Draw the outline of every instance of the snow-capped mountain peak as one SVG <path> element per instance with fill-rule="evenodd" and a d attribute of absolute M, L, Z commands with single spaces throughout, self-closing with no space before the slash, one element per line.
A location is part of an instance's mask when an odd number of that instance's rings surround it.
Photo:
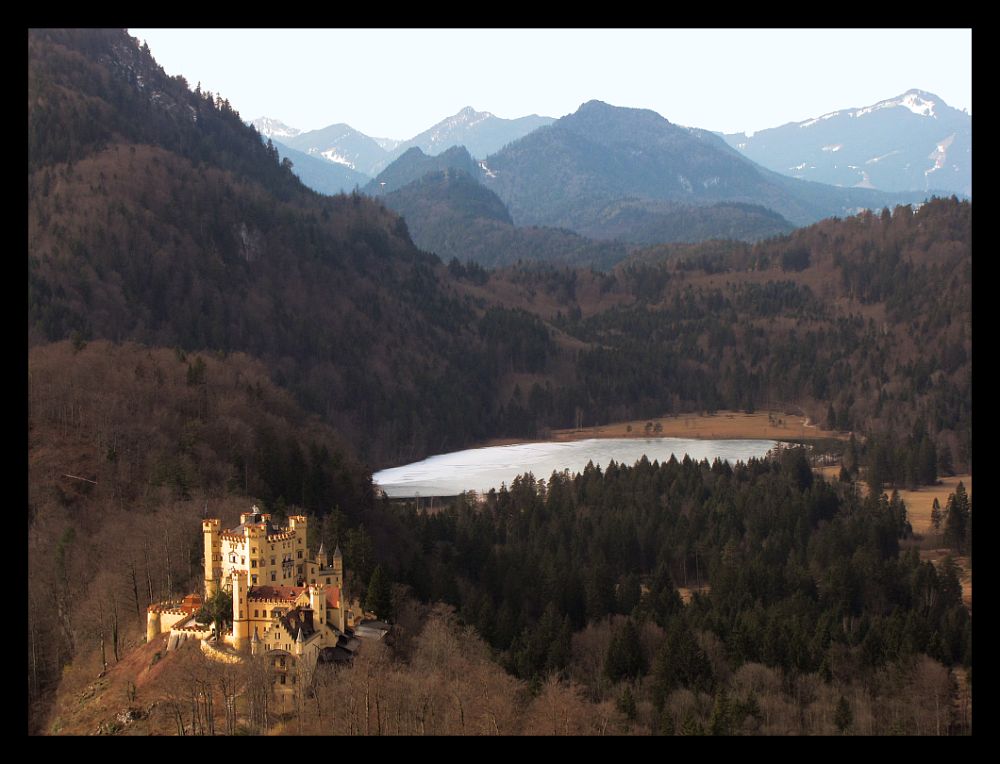
<path fill-rule="evenodd" d="M 890 191 L 944 191 L 971 195 L 971 116 L 951 107 L 935 93 L 911 88 L 896 97 L 883 99 L 866 106 L 841 109 L 799 123 L 790 123 L 761 131 L 752 138 L 741 133 L 726 135 L 727 142 L 750 159 L 772 170 L 808 180 L 847 187 L 855 186 Z"/>
<path fill-rule="evenodd" d="M 250 124 L 255 127 L 260 134 L 265 137 L 290 138 L 297 136 L 302 132 L 299 129 L 287 126 L 282 122 L 276 119 L 263 116 L 251 121 Z"/>
<path fill-rule="evenodd" d="M 937 101 L 935 96 L 916 89 L 912 89 L 898 97 L 881 101 L 873 105 L 854 111 L 851 116 L 858 117 L 885 108 L 903 107 L 920 116 L 936 117 L 935 108 Z"/>
<path fill-rule="evenodd" d="M 489 112 L 478 112 L 472 106 L 467 106 L 451 118 L 447 118 L 441 126 L 447 128 L 453 128 L 461 125 L 466 127 L 470 127 L 494 116 Z"/>

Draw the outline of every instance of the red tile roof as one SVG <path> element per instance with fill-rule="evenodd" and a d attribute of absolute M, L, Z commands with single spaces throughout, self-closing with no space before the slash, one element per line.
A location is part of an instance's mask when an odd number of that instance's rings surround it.
<path fill-rule="evenodd" d="M 260 600 L 269 600 L 294 601 L 305 589 L 305 587 L 293 586 L 277 586 L 259 585 L 251 588 L 248 592 L 247 597 L 249 601 Z"/>
<path fill-rule="evenodd" d="M 327 585 L 326 588 L 326 599 L 327 607 L 332 608 L 340 608 L 340 591 L 339 587 Z"/>

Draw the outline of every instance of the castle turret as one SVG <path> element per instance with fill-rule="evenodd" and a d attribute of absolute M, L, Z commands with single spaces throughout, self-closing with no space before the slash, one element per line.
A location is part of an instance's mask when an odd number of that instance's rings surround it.
<path fill-rule="evenodd" d="M 295 531 L 297 537 L 301 537 L 303 549 L 305 547 L 305 543 L 308 524 L 308 517 L 301 515 L 294 515 L 288 517 L 288 526 L 289 530 Z"/>
<path fill-rule="evenodd" d="M 314 623 L 320 625 L 326 624 L 327 619 L 326 606 L 326 596 L 325 587 L 320 585 L 311 587 L 309 592 L 310 606 L 313 612 Z"/>
<path fill-rule="evenodd" d="M 212 597 L 218 589 L 218 582 L 221 575 L 221 546 L 220 537 L 221 521 L 217 519 L 207 519 L 203 521 L 204 549 L 204 593 L 206 601 Z"/>
<path fill-rule="evenodd" d="M 333 554 L 333 579 L 332 583 L 336 586 L 342 589 L 343 587 L 343 557 L 338 543 Z"/>
<path fill-rule="evenodd" d="M 161 633 L 161 622 L 159 610 L 151 606 L 147 611 L 147 643 L 151 642 Z"/>
<path fill-rule="evenodd" d="M 242 650 L 249 637 L 249 626 L 247 596 L 247 573 L 243 570 L 234 570 L 232 574 L 233 620 L 233 646 L 237 651 Z"/>

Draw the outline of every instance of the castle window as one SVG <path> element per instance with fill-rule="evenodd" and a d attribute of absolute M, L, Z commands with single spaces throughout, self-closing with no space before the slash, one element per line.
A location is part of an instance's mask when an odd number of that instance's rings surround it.
<path fill-rule="evenodd" d="M 251 576 L 252 580 L 252 584 L 256 586 L 258 582 L 258 578 L 256 574 L 255 574 Z"/>
<path fill-rule="evenodd" d="M 257 560 L 255 559 L 251 559 L 251 568 L 256 568 L 257 566 Z"/>
<path fill-rule="evenodd" d="M 297 557 L 299 559 L 301 559 L 303 556 L 302 550 L 298 550 Z"/>
<path fill-rule="evenodd" d="M 286 676 L 282 674 L 281 676 L 280 674 L 280 682 L 282 685 L 286 684 Z"/>
<path fill-rule="evenodd" d="M 276 580 L 276 573 L 275 571 L 271 571 L 271 580 L 272 582 Z"/>

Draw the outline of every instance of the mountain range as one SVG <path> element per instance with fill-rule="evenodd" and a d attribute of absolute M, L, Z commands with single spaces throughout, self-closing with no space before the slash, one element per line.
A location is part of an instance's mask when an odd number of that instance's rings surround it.
<path fill-rule="evenodd" d="M 721 138 L 708 131 L 675 125 L 651 110 L 618 107 L 592 100 L 567 116 L 486 158 L 482 181 L 505 201 L 516 223 L 561 226 L 595 237 L 606 236 L 605 222 L 625 200 L 641 200 L 655 211 L 657 203 L 699 205 L 733 202 L 764 206 L 796 225 L 804 225 L 826 217 L 851 215 L 860 209 L 923 201 L 923 193 L 889 194 L 863 189 L 844 189 L 789 178 L 762 168 L 728 146 Z"/>
<path fill-rule="evenodd" d="M 532 258 L 550 256 L 552 262 L 608 266 L 630 246 L 674 242 L 693 242 L 716 238 L 757 241 L 830 216 L 848 216 L 862 209 L 922 202 L 926 193 L 889 193 L 863 189 L 847 189 L 789 178 L 756 165 L 711 132 L 675 125 L 653 111 L 618 107 L 591 100 L 574 113 L 538 129 L 480 161 L 459 146 L 432 157 L 412 147 L 365 186 L 365 193 L 385 195 L 385 203 L 406 217 L 416 244 L 447 258 L 472 259 L 486 266 L 513 262 L 531 253 Z M 503 209 L 506 214 L 487 223 L 477 211 Z M 576 257 L 564 247 L 572 243 L 587 250 L 587 256 Z M 597 241 L 620 241 L 626 248 L 601 249 Z M 516 230 L 533 229 L 530 247 Z"/>
<path fill-rule="evenodd" d="M 972 131 L 970 115 L 947 105 L 939 96 L 913 88 L 903 94 L 868 106 L 837 110 L 809 120 L 791 123 L 751 133 L 724 134 L 722 138 L 747 157 L 769 169 L 794 177 L 845 187 L 874 188 L 891 191 L 934 190 L 970 196 L 972 192 Z"/>
<path fill-rule="evenodd" d="M 362 185 L 412 148 L 419 148 L 423 153 L 433 156 L 441 153 L 453 146 L 464 146 L 474 157 L 483 157 L 540 127 L 552 123 L 553 118 L 534 115 L 513 119 L 504 119 L 487 112 L 480 112 L 469 106 L 407 140 L 370 137 L 345 124 L 335 124 L 321 129 L 303 132 L 267 116 L 250 121 L 261 135 L 279 144 L 279 153 L 286 147 L 352 170 L 365 176 L 361 181 Z M 340 175 L 323 181 L 328 186 L 340 181 Z M 341 188 L 348 192 L 354 184 Z"/>
<path fill-rule="evenodd" d="M 571 231 L 586 240 L 617 240 L 630 245 L 726 238 L 753 241 L 783 233 L 826 217 L 851 215 L 862 209 L 918 203 L 932 193 L 949 194 L 949 184 L 929 185 L 947 176 L 971 187 L 971 174 L 944 160 L 965 148 L 971 158 L 971 139 L 968 116 L 917 90 L 872 106 L 744 136 L 727 136 L 673 124 L 654 111 L 619 107 L 592 100 L 559 120 L 534 116 L 508 121 L 468 107 L 408 141 L 373 139 L 342 123 L 305 134 L 274 119 L 261 118 L 253 122 L 309 186 L 325 194 L 359 188 L 369 195 L 391 194 L 384 200 L 408 218 L 416 244 L 445 256 L 497 265 L 520 258 L 498 247 L 535 252 L 560 251 L 557 262 L 607 262 L 605 251 L 596 259 L 577 259 L 561 248 L 514 246 L 507 236 L 476 237 L 484 222 L 467 214 L 482 205 L 473 199 L 460 201 L 461 189 L 477 198 L 483 193 L 457 176 L 456 171 L 475 180 L 498 198 L 487 206 L 505 206 L 512 226 Z M 931 165 L 916 177 L 912 155 L 921 151 L 919 138 L 933 128 L 953 131 L 937 142 Z M 888 149 L 868 163 L 868 170 L 836 159 L 885 148 L 887 139 L 904 148 Z M 801 146 L 820 140 L 815 159 L 789 166 L 790 156 L 801 156 Z M 401 195 L 393 193 L 431 173 L 437 178 Z M 418 200 L 419 193 L 431 193 L 434 199 Z M 434 221 L 413 216 L 436 214 Z M 905 163 L 908 178 L 896 170 Z M 442 182 L 450 187 L 442 196 Z"/>

